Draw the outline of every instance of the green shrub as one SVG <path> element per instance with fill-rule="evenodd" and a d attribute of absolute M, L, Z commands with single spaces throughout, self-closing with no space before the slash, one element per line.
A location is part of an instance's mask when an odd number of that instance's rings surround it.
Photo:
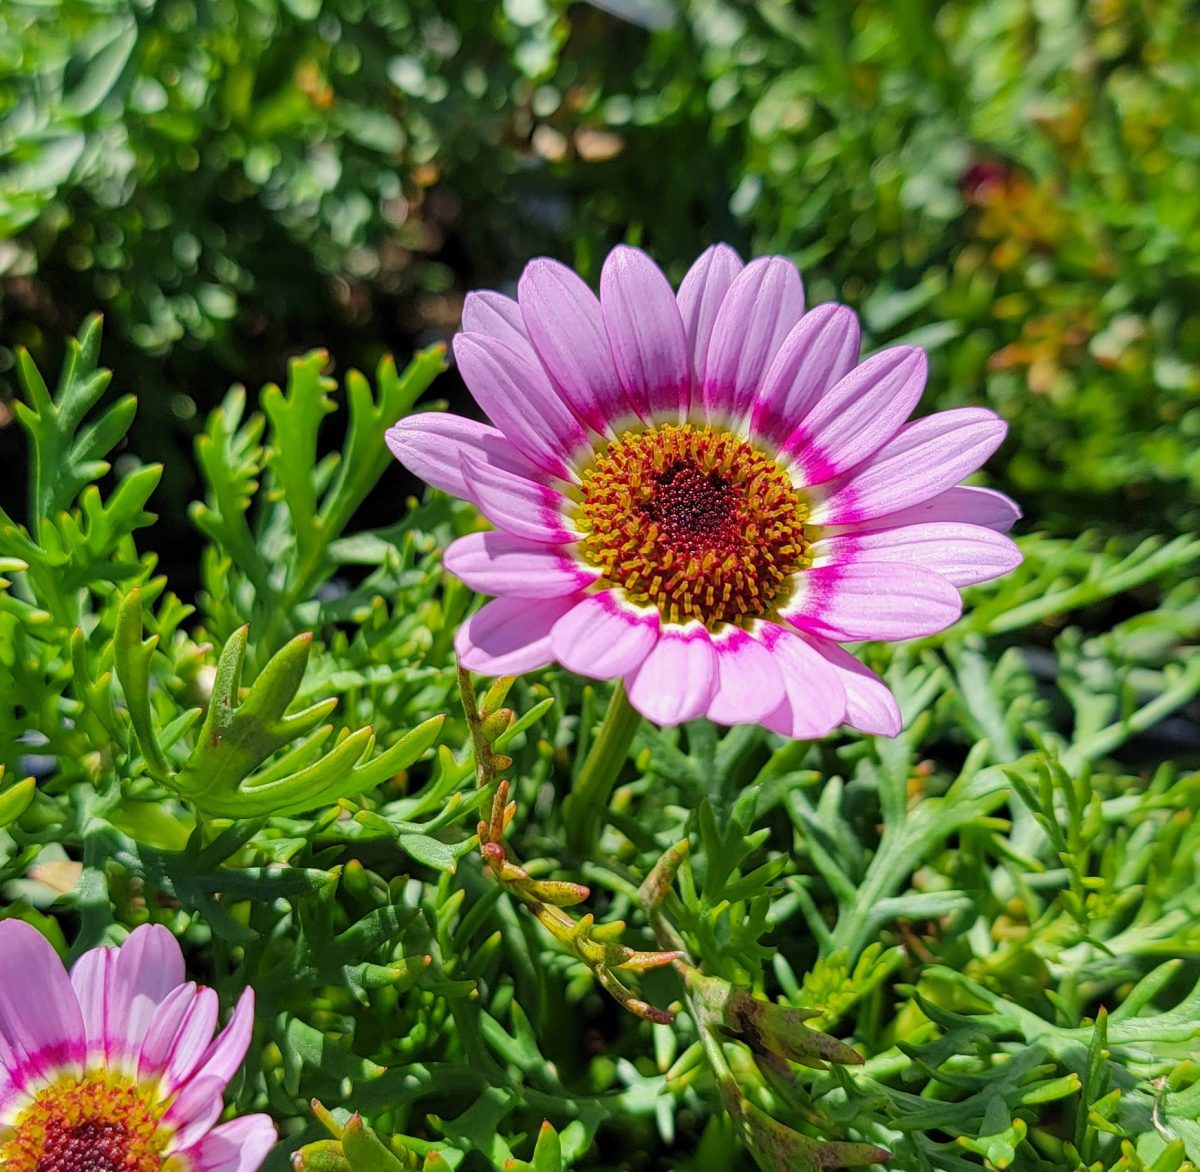
<path fill-rule="evenodd" d="M 599 853 L 581 860 L 567 851 L 561 797 L 594 738 L 604 690 L 556 671 L 494 684 L 481 698 L 453 666 L 450 641 L 472 598 L 439 571 L 441 548 L 477 523 L 470 509 L 434 494 L 382 530 L 355 531 L 351 518 L 387 463 L 382 425 L 412 408 L 444 361 L 435 346 L 400 374 L 385 360 L 371 382 L 350 371 L 340 392 L 320 352 L 292 361 L 285 387 L 233 393 L 207 419 L 196 449 L 205 489 L 190 511 L 202 587 L 193 604 L 172 594 L 145 542 L 159 466 L 130 463 L 114 485 L 97 488 L 135 410 L 130 396 L 99 408 L 109 376 L 96 368 L 100 325 L 93 319 L 73 344 L 54 395 L 24 355 L 19 421 L 33 443 L 28 521 L 0 519 L 0 888 L 6 908 L 81 951 L 149 919 L 172 927 L 196 967 L 227 996 L 253 984 L 259 1025 L 236 1107 L 269 1109 L 285 1135 L 268 1168 L 281 1171 L 301 1145 L 306 1168 L 483 1167 L 737 1168 L 863 1167 L 889 1150 L 895 1169 L 1180 1170 L 1200 1161 L 1200 1102 L 1192 1059 L 1198 992 L 1196 775 L 1161 759 L 1174 751 L 1195 766 L 1195 725 L 1166 720 L 1200 693 L 1195 539 L 1150 540 L 1130 552 L 1097 536 L 1024 538 L 1025 565 L 1000 584 L 972 589 L 967 619 L 942 636 L 870 652 L 902 702 L 907 728 L 895 741 L 848 735 L 813 744 L 786 742 L 756 727 L 642 729 L 625 760 Z M 322 422 L 344 399 L 344 439 L 321 458 Z M 1150 601 L 1114 624 L 1104 607 L 1121 595 Z M 682 985 L 662 964 L 683 954 Z"/>

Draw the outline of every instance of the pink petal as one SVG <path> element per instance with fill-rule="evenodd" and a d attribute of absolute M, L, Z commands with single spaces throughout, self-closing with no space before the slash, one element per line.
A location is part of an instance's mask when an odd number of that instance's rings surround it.
<path fill-rule="evenodd" d="M 708 718 L 719 723 L 729 725 L 758 722 L 780 706 L 785 696 L 783 675 L 773 655 L 746 630 L 728 625 L 722 631 L 711 636 L 717 655 L 718 685 L 707 711 Z"/>
<path fill-rule="evenodd" d="M 813 524 L 850 524 L 879 517 L 916 505 L 950 487 L 979 467 L 995 450 L 1004 438 L 1007 425 L 989 410 L 978 408 L 959 408 L 932 415 L 908 424 L 866 462 L 814 492 Z"/>
<path fill-rule="evenodd" d="M 881 678 L 846 650 L 834 643 L 815 635 L 802 635 L 803 639 L 813 647 L 835 669 L 846 694 L 846 714 L 844 722 L 861 732 L 892 737 L 898 735 L 904 725 L 895 697 Z"/>
<path fill-rule="evenodd" d="M 959 522 L 981 526 L 1005 534 L 1021 517 L 1021 511 L 1011 499 L 996 491 L 980 487 L 960 486 L 950 489 L 908 508 L 849 526 L 830 527 L 831 530 L 857 532 L 935 522 Z"/>
<path fill-rule="evenodd" d="M 408 469 L 431 485 L 456 497 L 474 500 L 462 474 L 461 459 L 464 454 L 497 469 L 526 478 L 544 479 L 546 474 L 515 450 L 510 440 L 496 428 L 459 416 L 432 412 L 413 415 L 400 420 L 386 432 L 385 439 L 394 456 Z"/>
<path fill-rule="evenodd" d="M 722 423 L 746 415 L 765 374 L 782 342 L 803 314 L 804 296 L 801 279 L 794 265 L 782 257 L 763 257 L 750 262 L 733 281 L 718 311 L 705 357 L 697 372 L 706 419 Z"/>
<path fill-rule="evenodd" d="M 830 388 L 783 444 L 783 453 L 792 457 L 803 482 L 817 485 L 860 464 L 897 433 L 919 400 L 925 384 L 927 364 L 923 351 L 909 347 L 896 347 L 875 354 Z"/>
<path fill-rule="evenodd" d="M 86 1056 L 86 1029 L 76 993 L 55 950 L 41 933 L 21 920 L 0 920 L 0 1038 L 4 1042 L 0 1056 L 15 1084 L 24 1087 L 59 1069 L 81 1074 Z"/>
<path fill-rule="evenodd" d="M 569 268 L 553 260 L 541 258 L 528 263 L 518 285 L 518 301 L 529 336 L 553 384 L 579 420 L 599 434 L 613 436 L 615 427 L 635 417 L 632 407 L 625 395 L 605 330 L 599 300 L 582 279 Z"/>
<path fill-rule="evenodd" d="M 187 1172 L 257 1172 L 265 1158 L 278 1139 L 276 1128 L 269 1116 L 261 1114 L 240 1117 L 219 1125 L 200 1138 L 198 1142 L 184 1152 L 172 1153 L 186 1158 Z"/>
<path fill-rule="evenodd" d="M 545 371 L 517 351 L 488 336 L 461 333 L 454 338 L 453 348 L 460 372 L 473 396 L 492 421 L 525 456 L 544 471 L 565 480 L 571 479 L 570 460 L 589 445 L 581 424 L 550 381 Z"/>
<path fill-rule="evenodd" d="M 253 988 L 247 986 L 242 992 L 227 1025 L 211 1043 L 193 1077 L 198 1078 L 216 1077 L 227 1085 L 237 1072 L 245 1058 L 253 1034 L 255 997 Z"/>
<path fill-rule="evenodd" d="M 521 598 L 498 598 L 489 602 L 473 614 L 460 626 L 455 642 L 456 650 L 463 667 L 489 676 L 518 675 L 544 667 L 554 661 L 550 633 L 556 622 L 579 601 L 577 596 L 534 601 Z"/>
<path fill-rule="evenodd" d="M 516 301 L 492 291 L 471 292 L 466 297 L 462 317 L 463 332 L 493 339 L 518 356 L 526 366 L 543 375 L 546 369 L 529 335 L 521 309 Z M 570 394 L 563 396 L 562 390 L 555 386 L 555 392 L 564 397 L 574 413 L 574 406 Z M 586 423 L 586 419 L 580 417 L 580 421 Z M 588 296 L 594 298 L 588 290 Z"/>
<path fill-rule="evenodd" d="M 163 1123 L 175 1132 L 168 1151 L 185 1151 L 194 1145 L 211 1130 L 224 1109 L 223 1097 L 226 1084 L 221 1079 L 214 1077 L 195 1078 L 187 1083 L 163 1116 Z"/>
<path fill-rule="evenodd" d="M 698 372 L 703 369 L 714 324 L 721 305 L 731 285 L 744 266 L 738 254 L 727 245 L 719 244 L 710 247 L 696 260 L 685 276 L 678 292 L 677 301 L 688 341 L 693 370 Z"/>
<path fill-rule="evenodd" d="M 207 1047 L 186 1078 L 178 1097 L 163 1117 L 166 1123 L 177 1130 L 175 1150 L 186 1150 L 211 1128 L 222 1111 L 224 1090 L 243 1062 L 251 1039 L 254 1021 L 254 990 L 248 987 L 243 990 L 227 1026 Z"/>
<path fill-rule="evenodd" d="M 827 303 L 815 307 L 803 315 L 784 340 L 766 373 L 752 409 L 751 432 L 778 445 L 791 434 L 825 392 L 856 366 L 860 347 L 860 331 L 856 315 L 845 305 Z"/>
<path fill-rule="evenodd" d="M 476 291 L 467 294 L 462 313 L 462 328 L 464 332 L 488 335 L 518 350 L 529 343 L 528 334 L 517 302 L 494 291 Z"/>
<path fill-rule="evenodd" d="M 185 975 L 183 955 L 178 942 L 170 931 L 161 925 L 146 924 L 135 928 L 117 952 L 112 977 L 106 1046 L 111 1061 L 134 1064 L 156 1011 L 170 993 L 184 982 Z"/>
<path fill-rule="evenodd" d="M 783 617 L 800 629 L 841 641 L 868 640 L 897 640 L 930 635 L 947 628 L 959 618 L 963 606 L 958 591 L 938 573 L 912 566 L 858 562 L 813 568 L 796 576 L 797 591 Z"/>
<path fill-rule="evenodd" d="M 859 533 L 851 532 L 824 538 L 813 543 L 810 550 L 815 566 L 848 562 L 904 563 L 935 571 L 956 586 L 963 587 L 1001 576 L 1020 564 L 1021 556 L 1016 546 L 1005 536 L 977 525 L 950 523 L 930 523 Z"/>
<path fill-rule="evenodd" d="M 564 515 L 568 502 L 560 493 L 536 482 L 484 463 L 465 452 L 461 455 L 463 476 L 471 498 L 490 522 L 514 536 L 545 544 L 564 545 L 575 541 L 578 535 L 564 527 Z"/>
<path fill-rule="evenodd" d="M 657 643 L 639 667 L 626 677 L 629 700 L 634 708 L 656 724 L 672 726 L 702 715 L 711 701 L 717 686 L 716 654 L 707 631 L 700 623 L 669 627 L 664 628 Z"/>
<path fill-rule="evenodd" d="M 446 550 L 443 561 L 446 569 L 479 593 L 534 599 L 557 597 L 578 592 L 596 580 L 601 574 L 596 568 L 586 566 L 565 554 L 562 547 L 535 544 L 499 531 L 471 533 L 454 541 Z"/>
<path fill-rule="evenodd" d="M 555 658 L 568 669 L 591 678 L 608 679 L 623 676 L 638 668 L 658 641 L 659 618 L 657 610 L 633 607 L 620 601 L 614 591 L 606 590 L 585 597 L 557 621 L 551 633 L 551 645 Z"/>
<path fill-rule="evenodd" d="M 102 1064 L 107 1064 L 111 1014 L 110 1009 L 112 979 L 117 953 L 116 947 L 98 947 L 82 954 L 70 972 L 70 980 L 79 1004 L 87 1036 L 89 1061 L 98 1061 Z"/>
<path fill-rule="evenodd" d="M 139 1081 L 155 1082 L 165 1073 L 175 1051 L 180 1032 L 195 1010 L 199 991 L 194 982 L 187 982 L 175 988 L 157 1008 L 148 1027 L 138 1056 L 137 1073 Z M 195 1032 L 194 1061 L 198 1060 L 209 1040 L 216 1021 L 216 1004 L 214 996 L 212 1003 L 212 1023 L 204 1035 L 202 1026 Z"/>
<path fill-rule="evenodd" d="M 173 1037 L 161 1082 L 165 1093 L 171 1094 L 193 1077 L 211 1042 L 218 1018 L 219 1005 L 216 991 L 207 987 L 200 987 L 196 991 Z M 165 1025 L 161 1020 L 154 1023 L 161 1030 Z"/>
<path fill-rule="evenodd" d="M 610 253 L 602 269 L 600 302 L 606 331 L 620 380 L 631 402 L 646 419 L 663 415 L 680 421 L 686 417 L 690 400 L 692 366 L 688 341 L 674 293 L 660 269 L 640 250 L 620 245 Z"/>
<path fill-rule="evenodd" d="M 825 736 L 846 719 L 847 696 L 839 673 L 801 636 L 774 623 L 760 623 L 756 634 L 772 656 L 782 676 L 784 687 L 784 698 L 774 710 L 760 720 L 764 726 L 783 735 L 799 739 L 814 739 Z"/>

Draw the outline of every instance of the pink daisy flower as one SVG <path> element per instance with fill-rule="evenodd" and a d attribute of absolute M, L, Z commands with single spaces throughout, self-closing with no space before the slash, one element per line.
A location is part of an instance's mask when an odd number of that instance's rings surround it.
<path fill-rule="evenodd" d="M 962 613 L 958 588 L 1004 574 L 1021 559 L 1004 534 L 1020 512 L 998 492 L 957 485 L 997 448 L 1007 426 L 988 409 L 960 408 L 906 423 L 924 389 L 927 359 L 919 348 L 897 345 L 859 362 L 859 326 L 851 309 L 832 303 L 805 311 L 801 276 L 786 258 L 765 257 L 746 264 L 723 244 L 704 252 L 675 291 L 642 251 L 620 246 L 605 260 L 598 297 L 569 268 L 544 258 L 528 264 L 515 301 L 490 291 L 468 296 L 454 350 L 463 379 L 494 426 L 447 414 L 421 414 L 402 420 L 387 433 L 391 450 L 408 468 L 442 490 L 472 500 L 496 529 L 461 537 L 446 550 L 445 566 L 472 588 L 495 597 L 462 625 L 456 646 L 465 667 L 490 675 L 522 673 L 556 661 L 585 676 L 623 679 L 633 708 L 663 726 L 705 715 L 720 723 L 758 722 L 794 738 L 820 737 L 843 722 L 866 732 L 894 735 L 902 726 L 896 702 L 882 681 L 838 644 L 848 641 L 908 639 L 941 631 Z"/>
<path fill-rule="evenodd" d="M 253 1023 L 253 992 L 245 990 L 227 1027 L 214 1038 L 218 1009 L 216 992 L 184 980 L 184 961 L 178 943 L 165 927 L 145 925 L 134 930 L 120 948 L 97 948 L 83 955 L 68 975 L 54 949 L 38 931 L 19 920 L 0 921 L 0 1167 L 6 1172 L 256 1172 L 278 1135 L 266 1115 L 251 1115 L 214 1127 L 223 1109 L 223 1091 L 246 1055 Z"/>

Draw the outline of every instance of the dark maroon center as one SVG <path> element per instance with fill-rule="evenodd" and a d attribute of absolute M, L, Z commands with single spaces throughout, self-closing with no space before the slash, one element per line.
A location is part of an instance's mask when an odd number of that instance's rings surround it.
<path fill-rule="evenodd" d="M 123 1124 L 100 1120 L 89 1120 L 72 1127 L 67 1127 L 57 1121 L 48 1127 L 43 1152 L 36 1167 L 38 1172 L 129 1172 L 129 1131 Z"/>
<path fill-rule="evenodd" d="M 737 538 L 738 522 L 737 495 L 732 485 L 717 471 L 705 471 L 691 463 L 681 462 L 672 465 L 656 478 L 657 487 L 643 507 L 648 520 L 658 524 L 666 540 L 680 552 L 696 556 L 711 551 L 724 553 Z"/>

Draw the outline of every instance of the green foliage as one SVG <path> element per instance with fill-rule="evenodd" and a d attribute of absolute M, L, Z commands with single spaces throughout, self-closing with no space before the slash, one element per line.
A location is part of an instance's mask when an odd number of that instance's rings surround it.
<path fill-rule="evenodd" d="M 25 812 L 32 800 L 35 792 L 35 780 L 31 777 L 19 782 L 6 785 L 0 793 L 0 829 L 14 822 Z M 3 766 L 0 766 L 0 781 L 3 781 Z"/>
<path fill-rule="evenodd" d="M 941 637 L 870 652 L 900 699 L 907 726 L 894 741 L 842 736 L 817 745 L 785 743 L 757 728 L 639 729 L 627 754 L 597 736 L 604 697 L 566 674 L 495 682 L 481 696 L 452 663 L 452 636 L 471 599 L 440 571 L 439 550 L 478 522 L 470 508 L 433 495 L 384 531 L 355 531 L 353 515 L 384 469 L 383 426 L 410 409 L 444 362 L 437 348 L 400 373 L 385 360 L 374 381 L 347 374 L 345 440 L 331 449 L 327 432 L 342 399 L 320 352 L 293 361 L 285 386 L 230 394 L 196 440 L 205 498 L 192 508 L 203 588 L 194 607 L 177 599 L 141 549 L 156 472 L 125 457 L 114 485 L 106 456 L 129 412 L 103 404 L 96 321 L 74 343 L 55 394 L 24 361 L 29 406 L 17 416 L 35 447 L 29 521 L 0 524 L 0 694 L 5 786 L 0 791 L 0 883 L 8 911 L 57 930 L 50 913 L 76 917 L 75 954 L 150 917 L 170 925 L 228 1000 L 246 983 L 257 989 L 259 1030 L 235 1106 L 271 1110 L 286 1134 L 269 1167 L 281 1172 L 294 1150 L 312 1170 L 624 1167 L 631 1144 L 659 1167 L 776 1169 L 887 1166 L 935 1172 L 993 1168 L 1188 1169 L 1200 1162 L 1200 1099 L 1191 1051 L 1199 995 L 1197 776 L 1160 760 L 1172 715 L 1198 695 L 1196 542 L 1030 536 L 1020 571 L 972 594 L 966 620 Z M 605 746 L 610 805 L 574 854 L 559 798 L 597 743 Z"/>
<path fill-rule="evenodd" d="M 372 760 L 374 737 L 369 727 L 339 737 L 334 750 L 321 755 L 332 725 L 308 736 L 336 707 L 336 697 L 313 704 L 299 712 L 286 713 L 302 683 L 311 648 L 311 635 L 298 635 L 266 663 L 251 688 L 241 697 L 240 685 L 249 628 L 242 627 L 230 637 L 216 665 L 207 713 L 197 708 L 180 714 L 168 724 L 171 747 L 181 743 L 188 729 L 203 715 L 190 751 L 175 770 L 165 755 L 150 713 L 149 666 L 158 637 L 143 641 L 139 591 L 132 592 L 120 606 L 114 650 L 117 677 L 124 688 L 130 719 L 149 774 L 204 813 L 218 817 L 245 818 L 271 814 L 298 814 L 370 790 L 414 763 L 434 742 L 443 718 L 434 716 Z M 253 774 L 259 765 L 299 738 L 306 739 L 262 773 Z"/>

